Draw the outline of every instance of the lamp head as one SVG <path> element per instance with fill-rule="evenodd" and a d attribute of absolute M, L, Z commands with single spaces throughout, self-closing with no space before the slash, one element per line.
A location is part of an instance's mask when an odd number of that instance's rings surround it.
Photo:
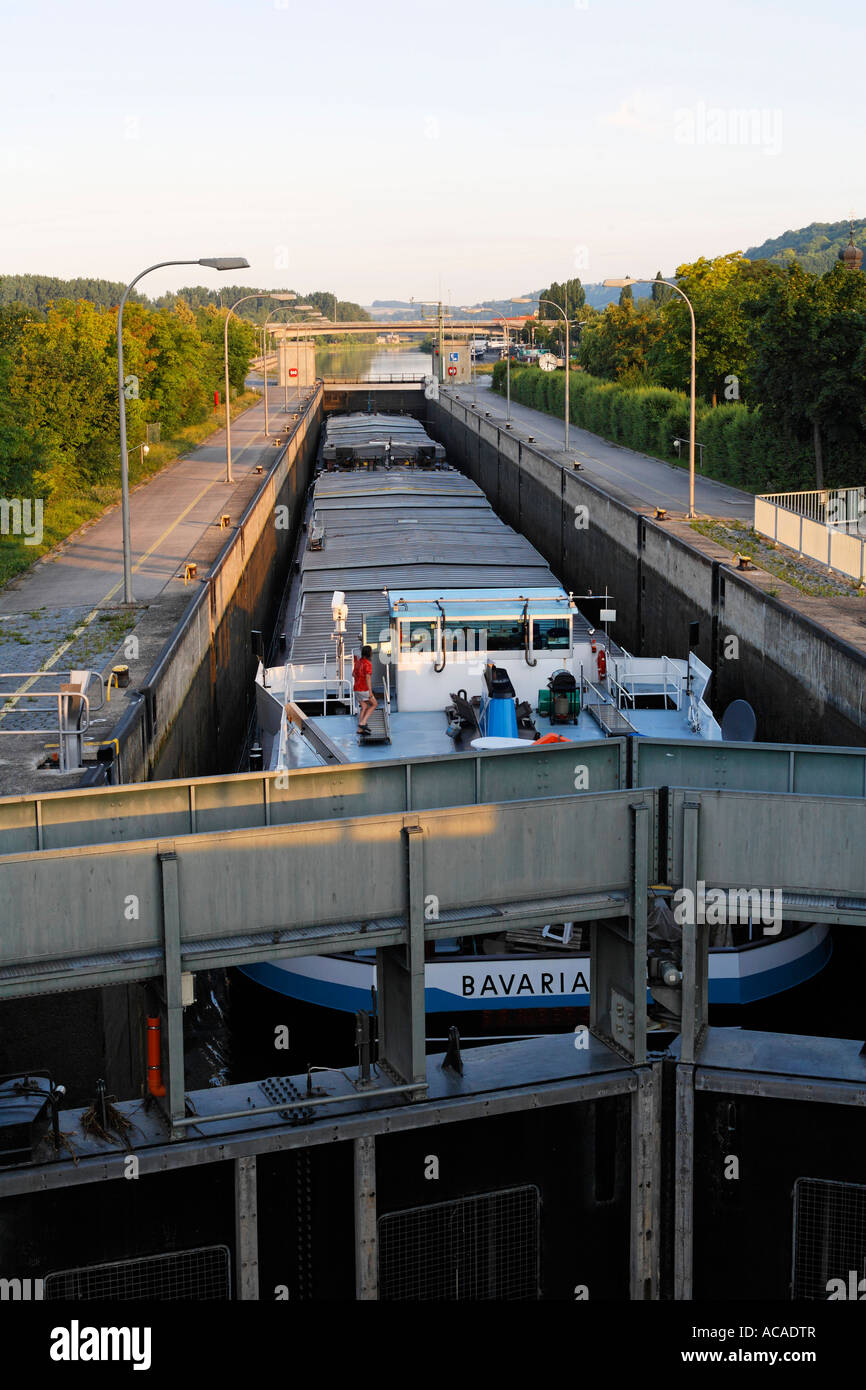
<path fill-rule="evenodd" d="M 626 276 L 622 278 L 612 278 L 604 280 L 603 286 L 607 288 L 623 288 L 632 286 L 641 283 L 646 283 L 641 280 Z"/>
<path fill-rule="evenodd" d="M 223 257 L 219 258 L 200 258 L 197 263 L 200 265 L 223 271 L 245 268 L 249 268 L 249 263 L 247 259 L 238 257 Z"/>

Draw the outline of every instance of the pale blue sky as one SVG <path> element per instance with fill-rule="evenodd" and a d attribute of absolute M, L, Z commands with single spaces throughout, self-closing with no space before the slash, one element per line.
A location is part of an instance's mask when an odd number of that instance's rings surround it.
<path fill-rule="evenodd" d="M 207 0 L 144 0 L 139 4 L 5 0 L 3 25 L 0 148 L 4 214 L 0 222 L 0 271 L 94 275 L 125 281 L 157 259 L 237 254 L 248 257 L 252 271 L 230 277 L 268 286 L 332 287 L 347 299 L 439 297 L 465 304 L 578 275 L 584 280 L 671 270 L 682 261 L 748 247 L 789 228 L 866 213 L 861 136 L 866 15 L 852 0 L 821 6 L 801 0 L 719 4 L 628 0 L 483 0 L 415 5 L 395 0 Z M 216 272 L 182 270 L 155 274 L 141 286 L 152 295 L 191 280 L 218 285 Z"/>

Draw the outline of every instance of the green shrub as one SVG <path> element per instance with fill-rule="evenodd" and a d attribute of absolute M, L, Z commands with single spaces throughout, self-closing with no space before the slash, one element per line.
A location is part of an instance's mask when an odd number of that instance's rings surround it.
<path fill-rule="evenodd" d="M 703 474 L 749 491 L 764 492 L 814 488 L 814 457 L 810 443 L 781 435 L 763 420 L 759 408 L 752 409 L 742 402 L 726 402 L 713 407 L 700 400 L 696 406 L 696 442 L 703 445 Z M 594 377 L 585 371 L 571 372 L 570 379 L 570 423 L 630 448 L 685 465 L 689 462 L 687 443 L 675 450 L 673 439 L 689 440 L 689 399 L 685 392 L 652 386 L 628 386 Z M 545 373 L 536 367 L 511 368 L 512 399 L 559 417 L 564 414 L 564 372 Z M 862 447 L 853 442 L 825 447 L 825 478 L 828 486 L 850 485 L 862 476 L 864 463 Z M 506 362 L 496 363 L 493 372 L 493 389 L 505 393 Z M 695 465 L 700 468 L 700 450 Z"/>

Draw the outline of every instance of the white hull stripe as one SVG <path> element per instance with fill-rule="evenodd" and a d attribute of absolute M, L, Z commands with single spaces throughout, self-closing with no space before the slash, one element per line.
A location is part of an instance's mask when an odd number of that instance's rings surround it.
<path fill-rule="evenodd" d="M 590 955 L 577 954 L 563 957 L 469 957 L 456 960 L 427 962 L 425 969 L 425 1001 L 427 1013 L 530 1007 L 585 1007 L 590 1002 Z M 828 926 L 815 924 L 796 936 L 746 949 L 726 948 L 709 951 L 710 1002 L 716 1004 L 743 1004 L 780 993 L 814 976 L 826 963 L 833 948 Z M 315 957 L 244 967 L 244 973 L 261 984 L 296 999 L 348 1011 L 370 1007 L 376 973 L 374 961 Z"/>

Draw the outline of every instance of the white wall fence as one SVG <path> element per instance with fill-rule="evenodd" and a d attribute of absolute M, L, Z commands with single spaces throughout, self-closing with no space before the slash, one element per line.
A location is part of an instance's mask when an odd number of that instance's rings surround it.
<path fill-rule="evenodd" d="M 838 572 L 862 581 L 866 578 L 866 487 L 854 487 L 762 495 L 755 498 L 754 528 L 759 533 Z"/>

